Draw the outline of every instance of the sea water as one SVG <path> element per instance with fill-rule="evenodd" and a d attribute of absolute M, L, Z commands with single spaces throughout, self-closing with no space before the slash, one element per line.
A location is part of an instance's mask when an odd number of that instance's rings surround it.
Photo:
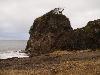
<path fill-rule="evenodd" d="M 27 54 L 26 54 L 23 52 L 25 49 L 27 42 L 27 40 L 0 40 L 0 59 L 5 59 L 15 57 L 21 58 L 26 57 L 28 57 Z"/>

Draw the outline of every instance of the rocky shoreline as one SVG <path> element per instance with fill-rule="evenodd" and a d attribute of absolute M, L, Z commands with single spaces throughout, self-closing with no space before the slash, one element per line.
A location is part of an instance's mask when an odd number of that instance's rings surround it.
<path fill-rule="evenodd" d="M 17 57 L 6 59 L 0 59 L 0 67 L 1 71 L 3 69 L 19 69 L 17 70 L 22 69 L 33 69 L 36 67 L 34 66 L 43 67 L 41 66 L 46 67 L 45 65 L 46 65 L 60 64 L 60 62 L 71 61 L 76 61 L 91 60 L 95 60 L 100 59 L 100 51 L 88 51 L 90 52 L 86 51 L 82 51 L 84 52 L 78 51 L 70 51 L 72 52 L 68 51 L 57 51 L 59 52 L 50 53 L 52 54 L 47 54 L 43 55 L 30 58 L 29 57 L 25 58 L 17 58 Z"/>
<path fill-rule="evenodd" d="M 0 75 L 67 75 L 65 74 L 70 75 L 81 75 L 81 74 L 85 75 L 89 74 L 90 75 L 99 75 L 100 73 L 100 51 L 70 51 L 72 52 L 68 51 L 57 51 L 52 53 L 39 56 L 37 56 L 30 58 L 16 58 L 4 59 L 0 59 Z"/>

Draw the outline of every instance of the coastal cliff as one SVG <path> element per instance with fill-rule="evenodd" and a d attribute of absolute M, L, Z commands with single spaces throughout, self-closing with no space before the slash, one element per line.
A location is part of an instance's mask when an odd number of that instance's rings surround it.
<path fill-rule="evenodd" d="M 63 47 L 65 46 L 64 41 L 62 41 L 61 37 L 61 36 L 65 34 L 65 32 L 69 32 L 73 31 L 72 27 L 71 27 L 69 19 L 64 15 L 61 13 L 57 13 L 61 10 L 56 11 L 55 9 L 53 10 L 51 10 L 51 11 L 36 19 L 35 20 L 33 24 L 30 29 L 29 34 L 30 32 L 30 37 L 27 44 L 26 50 L 29 54 L 33 55 L 37 55 L 51 52 L 56 49 L 61 49 L 62 45 Z M 64 40 L 66 37 L 63 37 Z M 61 44 L 61 40 L 62 42 Z"/>
<path fill-rule="evenodd" d="M 71 50 L 69 51 L 76 50 L 84 50 L 89 49 L 94 50 L 100 48 L 100 22 L 99 18 L 98 20 L 88 22 L 86 26 L 82 28 L 80 28 L 73 30 L 73 28 L 71 26 L 69 18 L 68 18 L 64 15 L 62 13 L 63 9 L 55 8 L 56 9 L 52 10 L 49 12 L 38 18 L 36 18 L 32 26 L 31 27 L 29 32 L 30 36 L 30 37 L 27 43 L 26 50 L 25 48 L 26 53 L 27 53 L 31 56 L 39 55 L 52 52 L 58 50 Z"/>

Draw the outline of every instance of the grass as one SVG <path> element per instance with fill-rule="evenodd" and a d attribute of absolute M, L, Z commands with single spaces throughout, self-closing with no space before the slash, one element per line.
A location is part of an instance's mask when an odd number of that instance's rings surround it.
<path fill-rule="evenodd" d="M 32 69 L 26 69 L 28 70 L 23 69 L 19 70 L 15 69 L 11 69 L 11 68 L 7 70 L 3 69 L 0 70 L 0 75 L 100 75 L 100 58 L 95 59 L 95 58 L 92 60 L 88 59 L 84 60 L 70 60 L 60 61 L 57 65 L 57 63 L 50 64 L 46 64 L 44 61 L 45 65 L 44 63 L 45 66 Z M 62 56 L 62 59 L 64 55 L 68 54 L 72 54 L 72 52 L 57 51 L 57 52 L 50 53 L 50 56 Z"/>

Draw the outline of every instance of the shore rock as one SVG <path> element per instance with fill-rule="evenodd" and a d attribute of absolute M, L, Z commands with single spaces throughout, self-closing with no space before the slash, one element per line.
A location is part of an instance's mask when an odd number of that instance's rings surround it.
<path fill-rule="evenodd" d="M 26 50 L 25 49 L 26 53 L 27 53 L 31 56 L 39 55 L 52 52 L 56 50 L 79 50 L 90 49 L 94 50 L 95 49 L 100 48 L 100 19 L 93 21 L 88 22 L 88 23 L 85 27 L 76 29 L 74 31 L 70 24 L 69 18 L 68 18 L 64 15 L 62 13 L 63 9 L 61 10 L 58 8 L 54 8 L 56 9 L 52 10 L 49 12 L 38 18 L 36 18 L 32 26 L 31 27 L 29 32 L 30 36 L 30 37 L 27 43 Z"/>
<path fill-rule="evenodd" d="M 79 29 L 79 28 L 74 30 L 74 37 L 73 41 L 75 44 L 74 45 L 76 46 L 75 49 L 90 49 L 95 50 L 99 48 L 100 48 L 100 20 L 98 19 L 99 20 L 89 21 L 85 27 Z"/>
<path fill-rule="evenodd" d="M 64 41 L 62 42 L 61 40 L 63 39 L 60 39 L 62 35 L 66 33 L 67 32 L 73 31 L 72 27 L 71 27 L 69 19 L 64 15 L 61 13 L 57 13 L 61 10 L 56 11 L 54 10 L 56 9 L 52 10 L 44 15 L 36 19 L 35 20 L 32 26 L 31 27 L 30 32 L 29 30 L 30 36 L 30 37 L 27 44 L 26 50 L 29 54 L 34 55 L 42 54 L 50 52 L 55 49 L 57 49 L 62 48 L 59 46 L 63 44 L 61 43 L 64 43 Z M 56 46 L 55 46 L 58 42 L 60 44 Z M 63 37 L 64 39 L 67 37 Z"/>

